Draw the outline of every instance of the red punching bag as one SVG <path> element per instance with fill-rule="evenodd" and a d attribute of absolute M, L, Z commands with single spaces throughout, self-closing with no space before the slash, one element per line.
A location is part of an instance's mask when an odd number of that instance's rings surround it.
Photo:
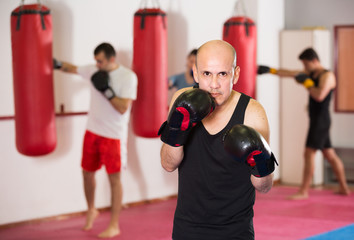
<path fill-rule="evenodd" d="M 134 35 L 133 58 L 133 69 L 138 78 L 138 83 L 137 100 L 133 103 L 132 118 L 133 129 L 136 135 L 149 138 L 158 137 L 157 133 L 161 125 L 167 119 L 167 95 L 168 91 L 167 70 L 167 23 L 166 14 L 158 8 L 144 8 L 137 11 L 134 16 Z"/>
<path fill-rule="evenodd" d="M 31 5 L 22 5 L 14 10 L 11 15 L 11 30 L 12 52 L 13 78 L 14 99 L 15 111 L 16 146 L 18 151 L 24 155 L 33 156 L 43 155 L 51 152 L 55 149 L 56 143 L 56 135 L 53 84 L 52 36 L 52 21 L 49 9 L 41 4 L 33 4 Z"/>
<path fill-rule="evenodd" d="M 235 48 L 237 55 L 237 64 L 240 68 L 240 76 L 238 81 L 236 85 L 233 86 L 234 90 L 244 93 L 254 98 L 256 93 L 256 73 L 257 69 L 256 56 L 256 36 L 257 32 L 255 24 L 250 18 L 240 16 L 238 17 L 233 17 L 229 19 L 224 23 L 223 32 L 223 40 L 231 44 Z"/>

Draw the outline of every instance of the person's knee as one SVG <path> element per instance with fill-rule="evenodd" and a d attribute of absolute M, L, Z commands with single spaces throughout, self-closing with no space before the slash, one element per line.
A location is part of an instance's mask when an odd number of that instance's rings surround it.
<path fill-rule="evenodd" d="M 338 158 L 334 151 L 330 149 L 324 149 L 322 152 L 324 156 L 324 157 L 328 162 L 332 163 L 336 162 L 337 158 Z"/>
<path fill-rule="evenodd" d="M 308 153 L 306 152 L 308 151 L 304 151 L 303 156 L 305 160 L 306 161 L 309 157 Z"/>
<path fill-rule="evenodd" d="M 81 172 L 83 172 L 83 176 L 86 181 L 86 179 L 89 180 L 94 179 L 95 176 L 95 172 L 92 172 L 84 170 Z"/>
<path fill-rule="evenodd" d="M 336 163 L 335 158 L 331 157 L 333 156 L 328 155 L 324 157 L 326 158 L 325 159 L 330 163 L 335 163 L 335 161 Z"/>
<path fill-rule="evenodd" d="M 306 148 L 304 152 L 304 155 L 305 161 L 310 161 L 314 158 L 316 151 L 315 149 Z"/>
<path fill-rule="evenodd" d="M 111 185 L 112 185 L 120 184 L 121 179 L 120 178 L 120 172 L 115 173 L 109 174 L 109 178 Z"/>

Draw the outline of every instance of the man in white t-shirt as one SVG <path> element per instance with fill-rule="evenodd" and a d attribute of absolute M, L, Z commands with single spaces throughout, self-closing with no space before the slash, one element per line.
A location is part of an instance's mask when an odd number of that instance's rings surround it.
<path fill-rule="evenodd" d="M 112 201 L 111 212 L 111 219 L 108 228 L 98 236 L 104 238 L 116 236 L 120 234 L 119 220 L 122 198 L 122 187 L 120 177 L 121 166 L 125 165 L 127 161 L 127 144 L 128 126 L 132 101 L 136 99 L 137 91 L 137 78 L 135 73 L 129 69 L 121 65 L 116 63 L 116 53 L 113 47 L 107 43 L 101 43 L 94 51 L 94 57 L 96 61 L 96 66 L 92 65 L 79 67 L 66 62 L 61 62 L 54 60 L 54 67 L 68 73 L 76 73 L 82 76 L 86 80 L 91 82 L 90 86 L 91 94 L 90 106 L 88 117 L 87 128 L 84 139 L 82 159 L 81 165 L 83 169 L 84 189 L 88 208 L 84 230 L 90 230 L 96 217 L 98 216 L 99 212 L 94 206 L 95 186 L 95 172 L 104 165 L 108 174 L 111 188 Z"/>

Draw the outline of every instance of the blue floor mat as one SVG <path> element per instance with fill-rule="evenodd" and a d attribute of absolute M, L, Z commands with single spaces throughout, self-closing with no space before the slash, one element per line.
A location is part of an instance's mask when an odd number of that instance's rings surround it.
<path fill-rule="evenodd" d="M 352 224 L 335 230 L 310 237 L 305 239 L 306 240 L 347 240 L 354 239 L 354 224 Z"/>

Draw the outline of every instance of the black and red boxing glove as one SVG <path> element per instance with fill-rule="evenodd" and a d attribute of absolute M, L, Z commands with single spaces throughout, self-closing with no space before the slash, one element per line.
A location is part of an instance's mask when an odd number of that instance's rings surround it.
<path fill-rule="evenodd" d="M 278 164 L 273 153 L 272 153 L 268 144 L 262 136 L 262 135 L 252 128 L 242 124 L 237 124 L 232 127 L 229 131 L 227 131 L 223 138 L 224 144 L 224 149 L 236 160 L 243 163 L 247 163 L 251 169 L 251 174 L 257 177 L 262 177 L 266 176 L 270 174 L 274 171 L 275 167 L 274 163 Z"/>
<path fill-rule="evenodd" d="M 215 101 L 207 91 L 202 90 L 198 88 L 194 88 L 184 92 L 177 97 L 171 109 L 167 120 L 162 125 L 159 130 L 158 135 L 161 135 L 161 140 L 167 144 L 175 147 L 184 145 L 193 126 L 204 118 L 209 114 L 215 109 Z"/>

